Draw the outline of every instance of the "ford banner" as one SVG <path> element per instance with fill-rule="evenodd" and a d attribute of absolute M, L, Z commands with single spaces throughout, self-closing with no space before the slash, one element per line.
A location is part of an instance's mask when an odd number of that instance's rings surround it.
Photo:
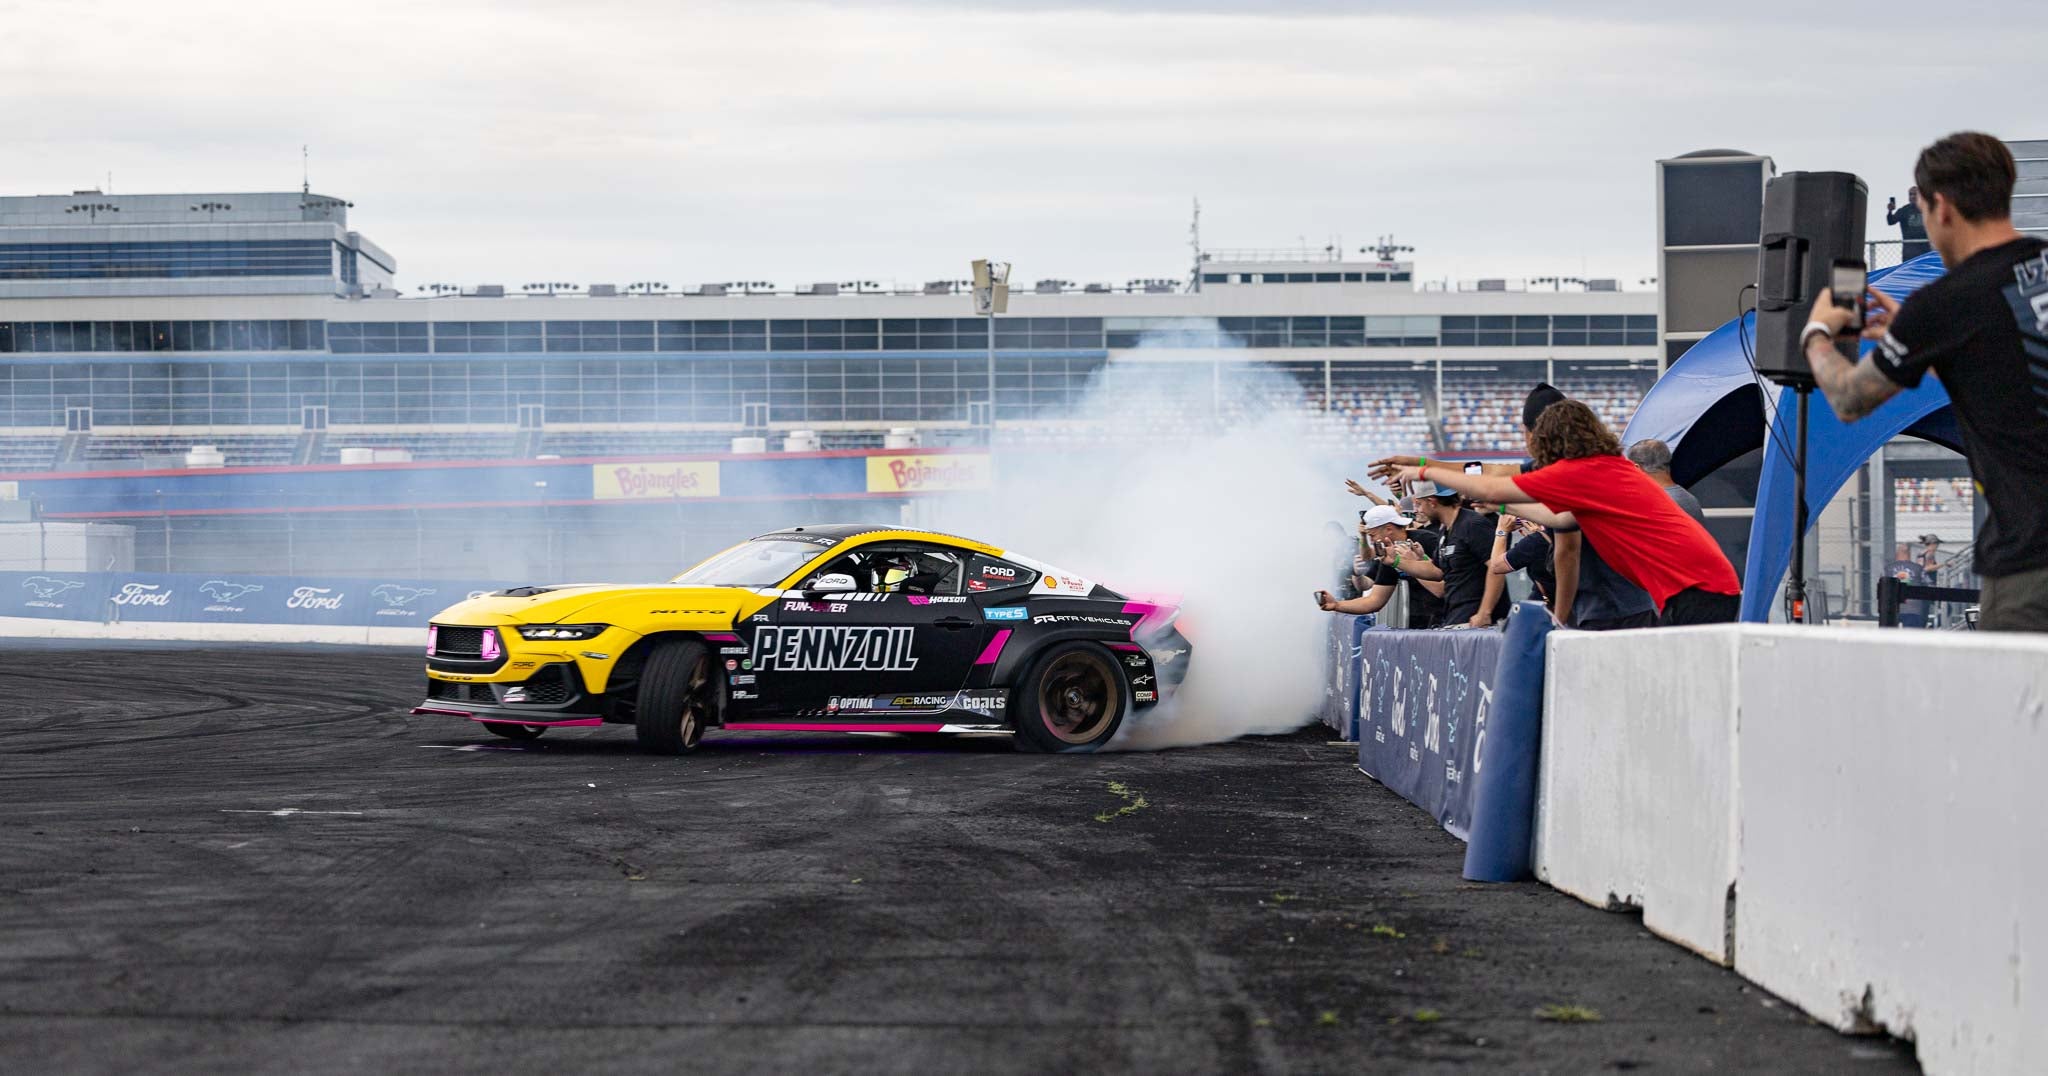
<path fill-rule="evenodd" d="M 1501 650 L 1501 633 L 1490 629 L 1424 631 L 1376 630 L 1360 633 L 1356 672 L 1356 727 L 1360 769 L 1437 818 L 1451 834 L 1466 840 L 1472 816 L 1475 749 L 1483 739 Z"/>
<path fill-rule="evenodd" d="M 119 573 L 0 572 L 0 615 L 107 622 L 124 621 L 397 627 L 424 626 L 435 612 L 471 596 L 504 588 L 503 582 L 250 575 L 231 573 Z"/>

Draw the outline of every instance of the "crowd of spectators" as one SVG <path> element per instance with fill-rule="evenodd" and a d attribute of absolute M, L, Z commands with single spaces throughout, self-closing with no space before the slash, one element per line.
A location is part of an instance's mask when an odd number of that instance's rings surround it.
<path fill-rule="evenodd" d="M 1798 340 L 1813 379 L 1840 423 L 1857 423 L 1934 374 L 1945 389 L 1984 509 L 1971 562 L 1982 582 L 1977 628 L 1995 631 L 2048 631 L 2048 405 L 2048 365 L 2048 241 L 2017 230 L 2011 213 L 2018 166 L 2006 145 L 1985 132 L 1958 132 L 1925 147 L 1916 162 L 1907 207 L 1887 207 L 1907 243 L 1923 242 L 1940 256 L 1945 272 L 1903 301 L 1874 286 L 1842 301 L 1821 288 Z M 1524 572 L 1560 624 L 1584 628 L 1645 626 L 1695 624 L 1734 621 L 1740 613 L 1741 585 L 1733 566 L 1706 530 L 1699 503 L 1673 480 L 1671 449 L 1656 440 L 1623 446 L 1596 409 L 1541 384 L 1526 399 L 1522 419 L 1528 458 L 1519 465 L 1447 464 L 1419 455 L 1385 457 L 1372 466 L 1398 503 L 1382 521 L 1436 529 L 1438 548 L 1426 558 L 1361 537 L 1357 564 L 1436 587 L 1444 602 L 1440 627 L 1481 627 L 1497 622 L 1500 576 Z M 1930 535 L 1917 562 L 1902 545 L 1886 573 L 1909 583 L 1926 578 L 1935 558 Z M 1348 598 L 1317 592 L 1325 610 L 1366 613 L 1385 604 L 1377 583 L 1371 593 Z M 1924 602 L 1900 618 L 1925 619 Z"/>
<path fill-rule="evenodd" d="M 1405 582 L 1409 593 L 1408 627 L 1481 628 L 1500 623 L 1508 610 L 1506 578 L 1520 571 L 1560 625 L 1595 630 L 1734 621 L 1739 610 L 1740 586 L 1733 567 L 1706 530 L 1698 501 L 1672 478 L 1670 448 L 1651 439 L 1624 448 L 1594 410 L 1545 383 L 1529 392 L 1521 418 L 1529 458 L 1519 465 L 1489 466 L 1438 463 L 1421 456 L 1393 456 L 1376 462 L 1373 474 L 1389 483 L 1387 498 L 1353 480 L 1349 490 L 1376 503 L 1361 515 L 1355 548 L 1338 589 L 1316 595 L 1324 610 L 1357 614 L 1378 613 Z"/>

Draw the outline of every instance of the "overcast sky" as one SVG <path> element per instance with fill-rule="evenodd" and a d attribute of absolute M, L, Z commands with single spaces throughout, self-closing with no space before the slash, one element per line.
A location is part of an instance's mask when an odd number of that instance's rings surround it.
<path fill-rule="evenodd" d="M 1205 246 L 1361 245 L 1383 231 L 1412 246 L 1421 276 L 1647 275 L 1654 271 L 1653 160 L 1708 146 L 1772 154 L 1781 169 L 1848 169 L 1870 182 L 1878 236 L 1885 196 L 1903 193 L 1917 148 L 1951 129 L 1980 128 L 2007 138 L 2048 137 L 2048 23 L 2032 3 L 1699 4 L 1588 2 L 1537 15 L 1528 3 L 1138 2 L 1093 4 L 954 2 L 353 2 L 349 4 L 0 2 L 8 38 L 0 85 L 8 119 L 0 193 L 55 193 L 112 182 L 115 193 L 293 189 L 300 183 L 300 144 L 310 144 L 314 190 L 353 199 L 352 225 L 398 256 L 401 283 L 480 283 L 874 279 L 909 282 L 961 275 L 972 256 L 1008 257 L 1020 279 L 1122 280 L 1186 274 L 1189 203 L 1200 197 Z"/>

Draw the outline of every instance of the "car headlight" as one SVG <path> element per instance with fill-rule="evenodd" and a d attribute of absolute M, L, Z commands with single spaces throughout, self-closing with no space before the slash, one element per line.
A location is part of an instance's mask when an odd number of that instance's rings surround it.
<path fill-rule="evenodd" d="M 591 639 L 608 629 L 608 625 L 598 624 L 546 624 L 542 625 L 519 625 L 516 629 L 524 640 L 569 641 Z"/>

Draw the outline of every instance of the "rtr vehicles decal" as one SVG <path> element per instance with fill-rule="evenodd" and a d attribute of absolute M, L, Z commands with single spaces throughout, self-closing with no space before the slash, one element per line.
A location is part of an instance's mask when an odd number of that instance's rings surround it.
<path fill-rule="evenodd" d="M 466 718 L 510 739 L 532 739 L 552 727 L 633 724 L 644 748 L 669 754 L 692 750 L 705 731 L 1006 732 L 1022 750 L 1089 751 L 1110 740 L 1125 719 L 1167 699 L 1185 677 L 1192 644 L 1179 631 L 1176 603 L 1129 598 L 1080 575 L 971 539 L 918 530 L 844 524 L 789 528 L 733 546 L 664 584 L 527 586 L 472 597 L 433 616 L 427 664 L 428 696 L 413 713 Z"/>

